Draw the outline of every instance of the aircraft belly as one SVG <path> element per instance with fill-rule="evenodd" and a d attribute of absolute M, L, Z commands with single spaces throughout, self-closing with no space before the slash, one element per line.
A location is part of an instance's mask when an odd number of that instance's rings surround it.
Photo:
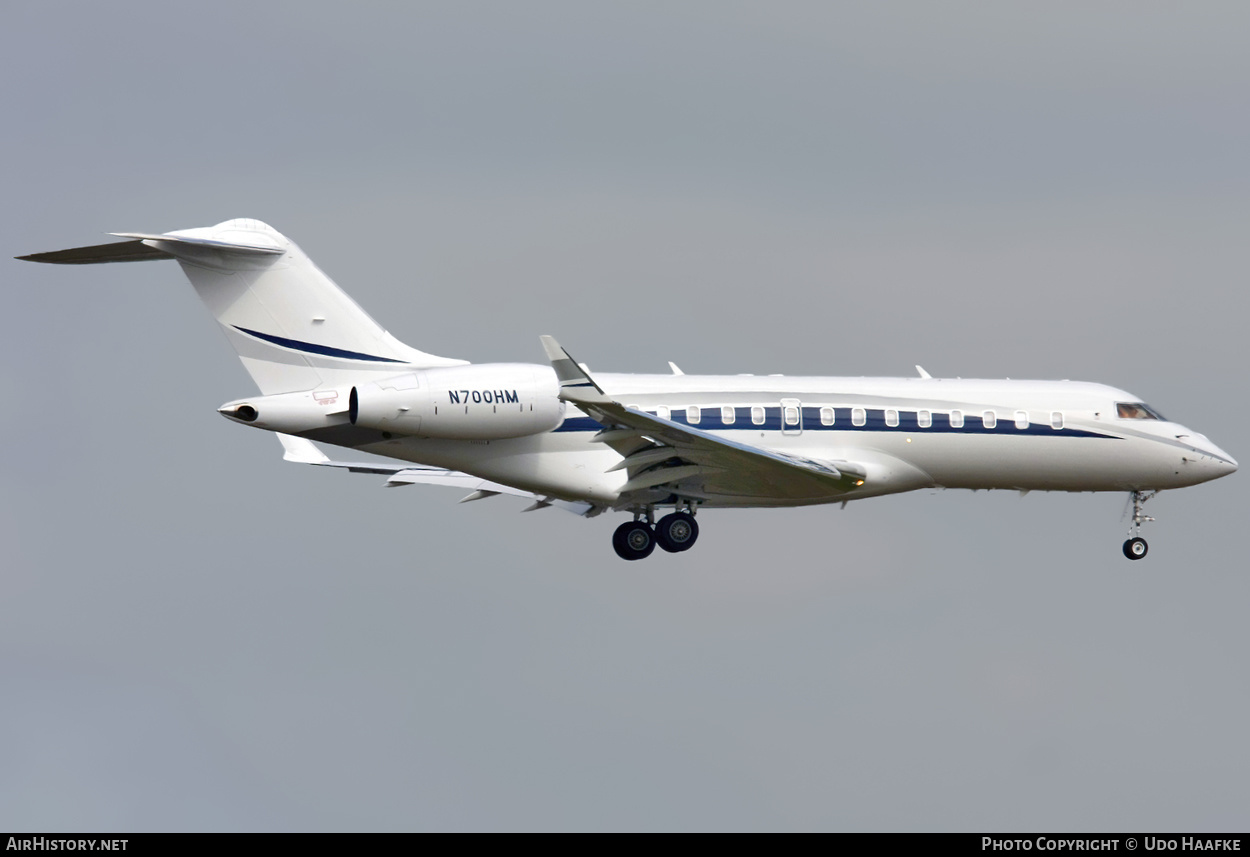
<path fill-rule="evenodd" d="M 1180 484 L 1172 458 L 1154 444 L 1135 440 L 1106 437 L 1088 438 L 1052 437 L 921 437 L 906 443 L 908 459 L 931 473 L 936 483 L 949 488 L 1089 491 L 1128 490 L 1175 487 Z"/>

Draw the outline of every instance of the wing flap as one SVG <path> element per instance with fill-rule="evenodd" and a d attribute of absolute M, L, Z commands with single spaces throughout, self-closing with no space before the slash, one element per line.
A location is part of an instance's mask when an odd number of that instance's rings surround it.
<path fill-rule="evenodd" d="M 690 464 L 648 470 L 644 470 L 636 475 L 631 477 L 621 489 L 621 494 L 626 494 L 663 485 L 673 484 L 692 477 L 705 476 L 720 472 L 722 468 Z"/>

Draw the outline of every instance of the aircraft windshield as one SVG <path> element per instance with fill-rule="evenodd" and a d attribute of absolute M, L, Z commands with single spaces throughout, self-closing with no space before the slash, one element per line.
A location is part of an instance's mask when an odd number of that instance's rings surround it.
<path fill-rule="evenodd" d="M 1144 403 L 1137 402 L 1135 403 L 1117 403 L 1117 413 L 1120 418 L 1129 419 L 1135 419 L 1166 420 L 1161 414 Z"/>

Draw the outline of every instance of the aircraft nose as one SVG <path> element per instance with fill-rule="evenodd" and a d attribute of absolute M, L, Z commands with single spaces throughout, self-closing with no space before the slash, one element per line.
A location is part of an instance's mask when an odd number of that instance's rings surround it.
<path fill-rule="evenodd" d="M 1238 469 L 1238 463 L 1231 455 L 1204 438 L 1203 442 L 1194 446 L 1203 456 L 1202 465 L 1213 474 L 1211 478 L 1217 478 L 1231 474 Z"/>
<path fill-rule="evenodd" d="M 1217 479 L 1234 473 L 1238 468 L 1238 463 L 1233 457 L 1210 441 L 1206 436 L 1179 425 L 1180 432 L 1173 436 L 1187 448 L 1181 451 L 1181 469 L 1176 472 L 1183 484 L 1192 485 Z"/>

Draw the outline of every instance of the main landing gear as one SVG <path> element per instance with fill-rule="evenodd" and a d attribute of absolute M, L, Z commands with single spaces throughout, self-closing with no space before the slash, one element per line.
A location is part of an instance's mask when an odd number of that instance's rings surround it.
<path fill-rule="evenodd" d="M 618 556 L 629 561 L 642 559 L 650 555 L 657 545 L 667 552 L 676 553 L 690 549 L 697 539 L 699 530 L 691 505 L 685 510 L 679 510 L 664 516 L 652 525 L 653 510 L 648 509 L 643 520 L 643 512 L 636 512 L 634 521 L 623 524 L 613 533 L 613 546 Z"/>
<path fill-rule="evenodd" d="M 1131 560 L 1139 560 L 1145 557 L 1148 551 L 1148 545 L 1145 539 L 1140 537 L 1140 530 L 1143 522 L 1154 521 L 1153 517 L 1145 515 L 1143 509 L 1145 502 L 1155 495 L 1158 491 L 1134 491 L 1131 495 L 1133 503 L 1133 517 L 1129 532 L 1130 538 L 1124 542 L 1122 549 L 1125 556 Z"/>

